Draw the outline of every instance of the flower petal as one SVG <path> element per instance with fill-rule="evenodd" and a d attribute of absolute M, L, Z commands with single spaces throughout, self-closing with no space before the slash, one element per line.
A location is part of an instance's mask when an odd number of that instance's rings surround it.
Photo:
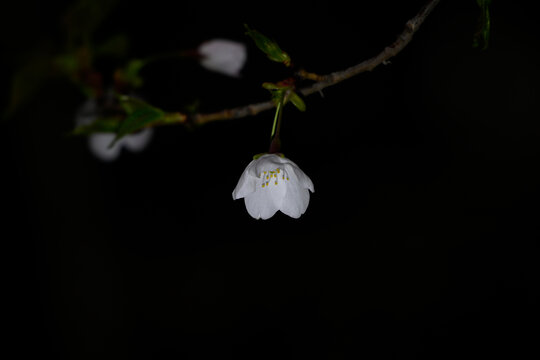
<path fill-rule="evenodd" d="M 232 194 L 234 200 L 238 199 L 243 198 L 252 193 L 255 192 L 258 181 L 258 179 L 253 177 L 248 174 L 244 174 L 240 179 Z"/>
<path fill-rule="evenodd" d="M 252 176 L 259 177 L 262 172 L 267 171 L 272 171 L 278 168 L 283 168 L 283 164 L 282 159 L 279 155 L 273 154 L 265 154 L 260 157 L 256 160 L 252 161 L 253 162 L 249 165 L 253 165 L 251 169 L 250 168 L 250 173 Z"/>
<path fill-rule="evenodd" d="M 89 125 L 93 123 L 97 119 L 98 115 L 98 111 L 99 111 L 97 102 L 95 98 L 89 98 L 81 105 L 77 111 L 75 121 L 77 127 L 80 126 Z"/>
<path fill-rule="evenodd" d="M 278 182 L 277 185 L 271 182 L 270 182 L 264 186 L 257 187 L 256 191 L 250 194 L 245 197 L 245 203 L 247 211 L 253 218 L 258 219 L 260 218 L 264 220 L 273 216 L 282 206 L 282 204 L 286 195 L 287 189 L 286 185 L 282 182 Z"/>
<path fill-rule="evenodd" d="M 254 192 L 256 190 L 256 186 L 258 181 L 257 177 L 251 175 L 252 170 L 251 170 L 254 166 L 256 160 L 252 160 L 248 165 L 242 174 L 232 194 L 234 200 L 242 198 L 249 194 Z"/>
<path fill-rule="evenodd" d="M 143 150 L 147 146 L 151 139 L 153 134 L 153 129 L 149 128 L 145 128 L 139 132 L 125 136 L 124 139 L 125 139 L 124 144 L 126 148 L 133 152 L 138 152 Z"/>
<path fill-rule="evenodd" d="M 296 182 L 302 186 L 302 188 L 308 189 L 312 192 L 314 192 L 314 186 L 311 180 L 296 164 L 291 161 L 290 164 L 286 164 L 285 166 L 285 170 L 289 175 L 294 182 Z"/>
<path fill-rule="evenodd" d="M 110 149 L 109 146 L 114 139 L 116 135 L 113 133 L 96 133 L 89 136 L 88 141 L 89 146 L 92 153 L 101 160 L 109 162 L 115 160 L 119 156 L 121 148 L 124 144 L 123 139 L 121 139 L 113 146 Z"/>
<path fill-rule="evenodd" d="M 244 171 L 233 193 L 233 199 L 245 198 L 245 203 L 248 213 L 256 219 L 267 219 L 271 217 L 280 209 L 284 214 L 298 219 L 306 210 L 309 204 L 310 196 L 309 191 L 314 191 L 313 183 L 309 177 L 293 162 L 281 155 L 275 154 L 265 154 L 250 162 Z M 284 172 L 280 176 L 280 169 Z"/>
<path fill-rule="evenodd" d="M 291 217 L 295 218 L 299 218 L 303 214 L 304 214 L 309 204 L 310 197 L 308 189 L 301 186 L 301 184 L 287 181 L 287 191 L 286 195 L 284 199 L 280 210 L 285 214 Z"/>
<path fill-rule="evenodd" d="M 224 39 L 216 39 L 205 42 L 199 46 L 198 51 L 202 56 L 201 65 L 210 70 L 233 77 L 238 77 L 246 61 L 247 55 L 246 47 L 244 44 L 230 40 Z"/>

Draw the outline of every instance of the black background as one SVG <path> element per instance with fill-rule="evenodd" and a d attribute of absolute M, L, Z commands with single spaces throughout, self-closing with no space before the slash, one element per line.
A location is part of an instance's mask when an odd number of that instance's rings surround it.
<path fill-rule="evenodd" d="M 442 1 L 405 49 L 388 64 L 306 98 L 306 113 L 287 106 L 282 130 L 283 152 L 308 174 L 316 187 L 307 211 L 298 221 L 279 213 L 268 221 L 250 219 L 242 201 L 232 201 L 231 192 L 252 155 L 266 151 L 273 113 L 209 124 L 193 131 L 180 126 L 157 128 L 150 146 L 141 154 L 123 152 L 115 163 L 101 163 L 89 153 L 85 139 L 64 136 L 74 126 L 74 114 L 85 98 L 71 83 L 61 79 L 49 81 L 16 115 L 2 124 L 8 164 L 2 178 L 13 181 L 5 189 L 9 209 L 3 239 L 7 266 L 4 298 L 9 300 L 9 340 L 20 358 L 35 354 L 63 359 L 215 358 L 230 359 L 486 358 L 497 355 L 513 358 L 538 355 L 538 252 L 540 121 L 538 108 L 540 75 L 536 16 L 524 1 L 492 1 L 492 39 L 486 52 L 471 48 L 479 12 L 475 1 Z M 375 55 L 396 39 L 406 21 L 417 13 L 424 1 L 364 2 L 340 1 L 231 3 L 154 1 L 143 5 L 121 0 L 97 31 L 96 40 L 121 32 L 130 35 L 132 57 L 196 47 L 202 41 L 218 37 L 246 42 L 249 60 L 241 78 L 235 79 L 206 71 L 194 62 L 167 62 L 145 69 L 142 96 L 156 106 L 175 112 L 198 99 L 201 111 L 211 111 L 269 99 L 260 83 L 280 80 L 289 75 L 280 65 L 269 62 L 244 34 L 243 22 L 278 40 L 294 61 L 311 71 L 323 74 L 340 70 Z M 23 2 L 9 4 L 1 32 L 9 64 L 2 70 L 8 80 L 21 58 L 60 47 L 63 37 L 61 19 L 69 3 Z M 102 64 L 104 71 L 115 64 Z"/>

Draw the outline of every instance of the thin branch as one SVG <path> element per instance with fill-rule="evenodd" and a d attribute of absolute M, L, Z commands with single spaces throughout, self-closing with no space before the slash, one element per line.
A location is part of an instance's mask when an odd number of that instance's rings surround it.
<path fill-rule="evenodd" d="M 225 120 L 245 117 L 255 115 L 263 111 L 269 110 L 275 107 L 275 103 L 271 100 L 270 101 L 262 102 L 234 108 L 230 109 L 226 109 L 218 112 L 204 114 L 200 113 L 193 115 L 192 119 L 192 123 L 198 125 L 202 125 L 212 121 L 221 120 Z"/>
<path fill-rule="evenodd" d="M 379 54 L 347 69 L 318 77 L 320 80 L 310 86 L 298 90 L 299 93 L 305 96 L 320 92 L 324 88 L 337 84 L 343 81 L 366 71 L 371 71 L 380 64 L 386 64 L 389 59 L 397 55 L 412 40 L 413 36 L 440 0 L 431 0 L 422 8 L 416 16 L 408 20 L 403 31 L 392 44 L 388 46 Z M 223 110 L 218 112 L 205 114 L 201 113 L 193 115 L 192 122 L 197 125 L 201 125 L 213 121 L 220 120 L 235 119 L 257 114 L 263 111 L 269 110 L 275 107 L 275 102 L 269 101 Z"/>

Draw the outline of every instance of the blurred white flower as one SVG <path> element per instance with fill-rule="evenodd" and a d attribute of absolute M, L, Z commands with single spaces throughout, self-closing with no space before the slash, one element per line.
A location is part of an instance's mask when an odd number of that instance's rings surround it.
<path fill-rule="evenodd" d="M 91 153 L 102 161 L 109 162 L 116 160 L 120 154 L 123 147 L 132 152 L 140 152 L 147 146 L 151 139 L 153 134 L 153 129 L 147 128 L 136 133 L 125 136 L 119 140 L 110 149 L 109 147 L 115 137 L 115 133 L 95 133 L 88 136 L 88 143 Z M 76 119 L 76 126 L 88 125 L 95 121 L 98 117 L 99 111 L 99 106 L 96 99 L 90 98 L 81 106 L 77 112 Z"/>
<path fill-rule="evenodd" d="M 267 219 L 271 217 L 279 210 L 290 217 L 299 218 L 307 209 L 310 197 L 309 190 L 314 193 L 314 186 L 309 177 L 292 161 L 282 156 L 275 154 L 266 154 L 250 162 L 244 171 L 232 195 L 234 200 L 244 198 L 247 211 L 254 219 Z"/>
<path fill-rule="evenodd" d="M 224 74 L 233 77 L 238 77 L 247 59 L 247 53 L 245 44 L 225 39 L 214 39 L 205 42 L 200 45 L 197 52 L 201 55 L 201 65 L 209 70 Z"/>
<path fill-rule="evenodd" d="M 151 128 L 146 128 L 137 133 L 133 134 L 127 135 L 116 142 L 113 146 L 109 148 L 116 135 L 113 133 L 97 133 L 89 135 L 88 141 L 91 152 L 100 160 L 108 162 L 116 160 L 120 154 L 122 148 L 125 148 L 133 152 L 138 152 L 143 150 L 147 145 L 151 139 L 153 132 Z"/>

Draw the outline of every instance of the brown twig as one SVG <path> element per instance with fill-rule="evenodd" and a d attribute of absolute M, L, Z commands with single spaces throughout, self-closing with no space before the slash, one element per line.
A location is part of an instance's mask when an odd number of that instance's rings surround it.
<path fill-rule="evenodd" d="M 338 71 L 327 75 L 317 76 L 318 81 L 310 86 L 298 90 L 304 97 L 319 92 L 325 88 L 336 84 L 366 71 L 371 71 L 380 64 L 386 64 L 389 59 L 395 56 L 411 41 L 413 36 L 430 13 L 441 0 L 431 0 L 421 9 L 417 15 L 412 18 L 406 23 L 403 31 L 394 42 L 377 55 L 360 63 L 342 71 Z M 220 120 L 235 119 L 257 114 L 263 111 L 269 110 L 275 107 L 275 103 L 271 100 L 268 101 L 224 110 L 217 112 L 205 114 L 201 113 L 193 115 L 191 119 L 192 123 L 196 125 L 202 125 L 213 121 Z M 310 73 L 304 72 L 304 74 L 315 75 Z"/>
<path fill-rule="evenodd" d="M 221 120 L 225 120 L 245 117 L 255 115 L 263 111 L 269 110 L 275 107 L 275 103 L 271 100 L 269 101 L 263 102 L 234 108 L 206 114 L 200 113 L 193 115 L 191 120 L 193 124 L 198 125 L 202 125 L 212 121 Z"/>

